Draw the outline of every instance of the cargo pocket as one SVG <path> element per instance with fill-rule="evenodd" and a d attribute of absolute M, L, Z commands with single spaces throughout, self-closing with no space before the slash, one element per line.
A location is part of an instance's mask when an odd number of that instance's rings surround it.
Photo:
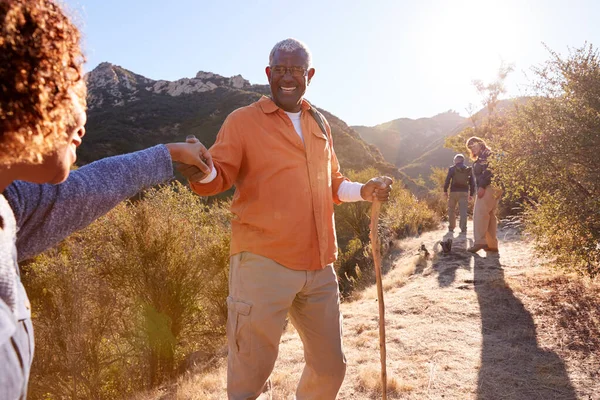
<path fill-rule="evenodd" d="M 249 353 L 251 349 L 251 332 L 249 332 L 251 304 L 243 301 L 235 300 L 230 295 L 227 299 L 228 312 L 227 333 L 230 349 L 238 353 Z"/>

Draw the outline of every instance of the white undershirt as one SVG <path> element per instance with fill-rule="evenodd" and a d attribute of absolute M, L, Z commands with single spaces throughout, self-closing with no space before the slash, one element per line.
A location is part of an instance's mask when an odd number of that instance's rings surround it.
<path fill-rule="evenodd" d="M 303 143 L 304 143 L 304 139 L 301 126 L 301 110 L 300 112 L 294 113 L 289 112 L 285 112 L 288 116 L 290 119 L 294 127 L 296 132 L 299 136 Z"/>
<path fill-rule="evenodd" d="M 364 200 L 361 196 L 360 192 L 363 184 L 357 182 L 343 181 L 338 188 L 338 197 L 343 202 L 355 202 Z M 304 139 L 301 124 L 301 115 L 302 111 L 296 113 L 286 112 L 292 123 L 296 132 L 304 144 Z M 208 176 L 199 182 L 203 184 L 209 183 L 217 177 L 217 173 L 213 166 L 213 168 Z"/>

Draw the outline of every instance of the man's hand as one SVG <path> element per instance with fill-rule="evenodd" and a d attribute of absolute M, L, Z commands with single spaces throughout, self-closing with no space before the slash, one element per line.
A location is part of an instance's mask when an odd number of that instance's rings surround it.
<path fill-rule="evenodd" d="M 372 179 L 367 182 L 361 189 L 361 196 L 364 200 L 368 201 L 372 201 L 377 200 L 383 202 L 387 202 L 391 191 L 393 182 L 392 178 L 384 176 L 380 176 Z"/>
<path fill-rule="evenodd" d="M 176 169 L 191 182 L 198 182 L 205 178 L 211 173 L 213 166 L 212 156 L 203 144 L 195 137 L 195 136 L 191 135 L 186 138 L 186 143 L 171 143 L 166 145 L 170 152 L 172 160 L 176 162 Z"/>
<path fill-rule="evenodd" d="M 481 187 L 479 189 L 478 187 L 477 196 L 479 198 L 483 198 L 483 197 L 485 194 L 486 189 Z"/>

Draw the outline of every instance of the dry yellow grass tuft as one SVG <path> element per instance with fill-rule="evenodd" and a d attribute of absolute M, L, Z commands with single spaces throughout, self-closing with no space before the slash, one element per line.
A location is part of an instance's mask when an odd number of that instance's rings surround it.
<path fill-rule="evenodd" d="M 364 394 L 363 398 L 378 399 L 382 397 L 382 388 L 381 371 L 372 367 L 364 367 L 359 370 L 357 379 L 355 385 L 356 392 Z M 389 398 L 401 398 L 402 393 L 407 393 L 413 391 L 413 386 L 400 383 L 397 378 L 388 376 L 387 381 L 387 393 Z"/>

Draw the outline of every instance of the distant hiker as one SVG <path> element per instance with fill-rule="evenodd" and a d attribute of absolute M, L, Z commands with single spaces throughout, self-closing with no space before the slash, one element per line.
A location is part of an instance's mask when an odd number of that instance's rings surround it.
<path fill-rule="evenodd" d="M 448 231 L 453 232 L 456 226 L 456 218 L 455 214 L 457 203 L 459 207 L 460 219 L 459 224 L 462 234 L 466 234 L 467 230 L 467 217 L 468 203 L 473 195 L 475 190 L 475 181 L 472 172 L 472 168 L 464 164 L 465 158 L 463 154 L 456 154 L 454 157 L 454 165 L 449 168 L 444 185 L 444 192 L 448 200 L 448 214 L 449 222 Z"/>
<path fill-rule="evenodd" d="M 296 39 L 286 39 L 276 44 L 270 54 L 266 74 L 270 85 L 271 97 L 263 97 L 251 105 L 236 110 L 227 117 L 210 151 L 215 167 L 209 176 L 198 182 L 191 182 L 192 190 L 201 195 L 214 195 L 236 186 L 231 209 L 233 213 L 227 332 L 229 346 L 227 393 L 230 400 L 254 399 L 268 389 L 270 376 L 277 358 L 280 339 L 288 313 L 303 342 L 306 364 L 296 392 L 298 399 L 335 399 L 345 375 L 346 362 L 342 346 L 342 319 L 337 278 L 333 265 L 337 255 L 333 203 L 375 199 L 388 201 L 392 180 L 386 177 L 375 178 L 364 184 L 350 182 L 340 173 L 340 166 L 333 148 L 331 130 L 326 120 L 303 96 L 315 73 L 308 48 Z"/>
<path fill-rule="evenodd" d="M 478 189 L 473 214 L 474 238 L 474 245 L 467 250 L 474 253 L 483 249 L 489 252 L 498 252 L 496 209 L 502 192 L 501 189 L 493 185 L 493 174 L 488 165 L 488 160 L 492 154 L 491 150 L 486 144 L 484 140 L 478 137 L 472 137 L 467 140 L 466 145 L 470 152 L 471 157 L 474 161 L 473 168 L 473 172 L 475 176 Z"/>
<path fill-rule="evenodd" d="M 0 0 L 0 300 L 0 399 L 25 399 L 34 349 L 30 302 L 21 281 L 18 263 L 53 246 L 73 232 L 86 226 L 122 201 L 134 195 L 143 188 L 172 179 L 172 161 L 193 164 L 207 172 L 211 169 L 201 161 L 203 146 L 199 144 L 183 143 L 156 146 L 136 153 L 108 158 L 88 165 L 70 173 L 70 169 L 76 158 L 76 149 L 81 143 L 84 135 L 86 90 L 82 74 L 83 57 L 80 48 L 80 33 L 55 2 L 45 0 Z"/>

